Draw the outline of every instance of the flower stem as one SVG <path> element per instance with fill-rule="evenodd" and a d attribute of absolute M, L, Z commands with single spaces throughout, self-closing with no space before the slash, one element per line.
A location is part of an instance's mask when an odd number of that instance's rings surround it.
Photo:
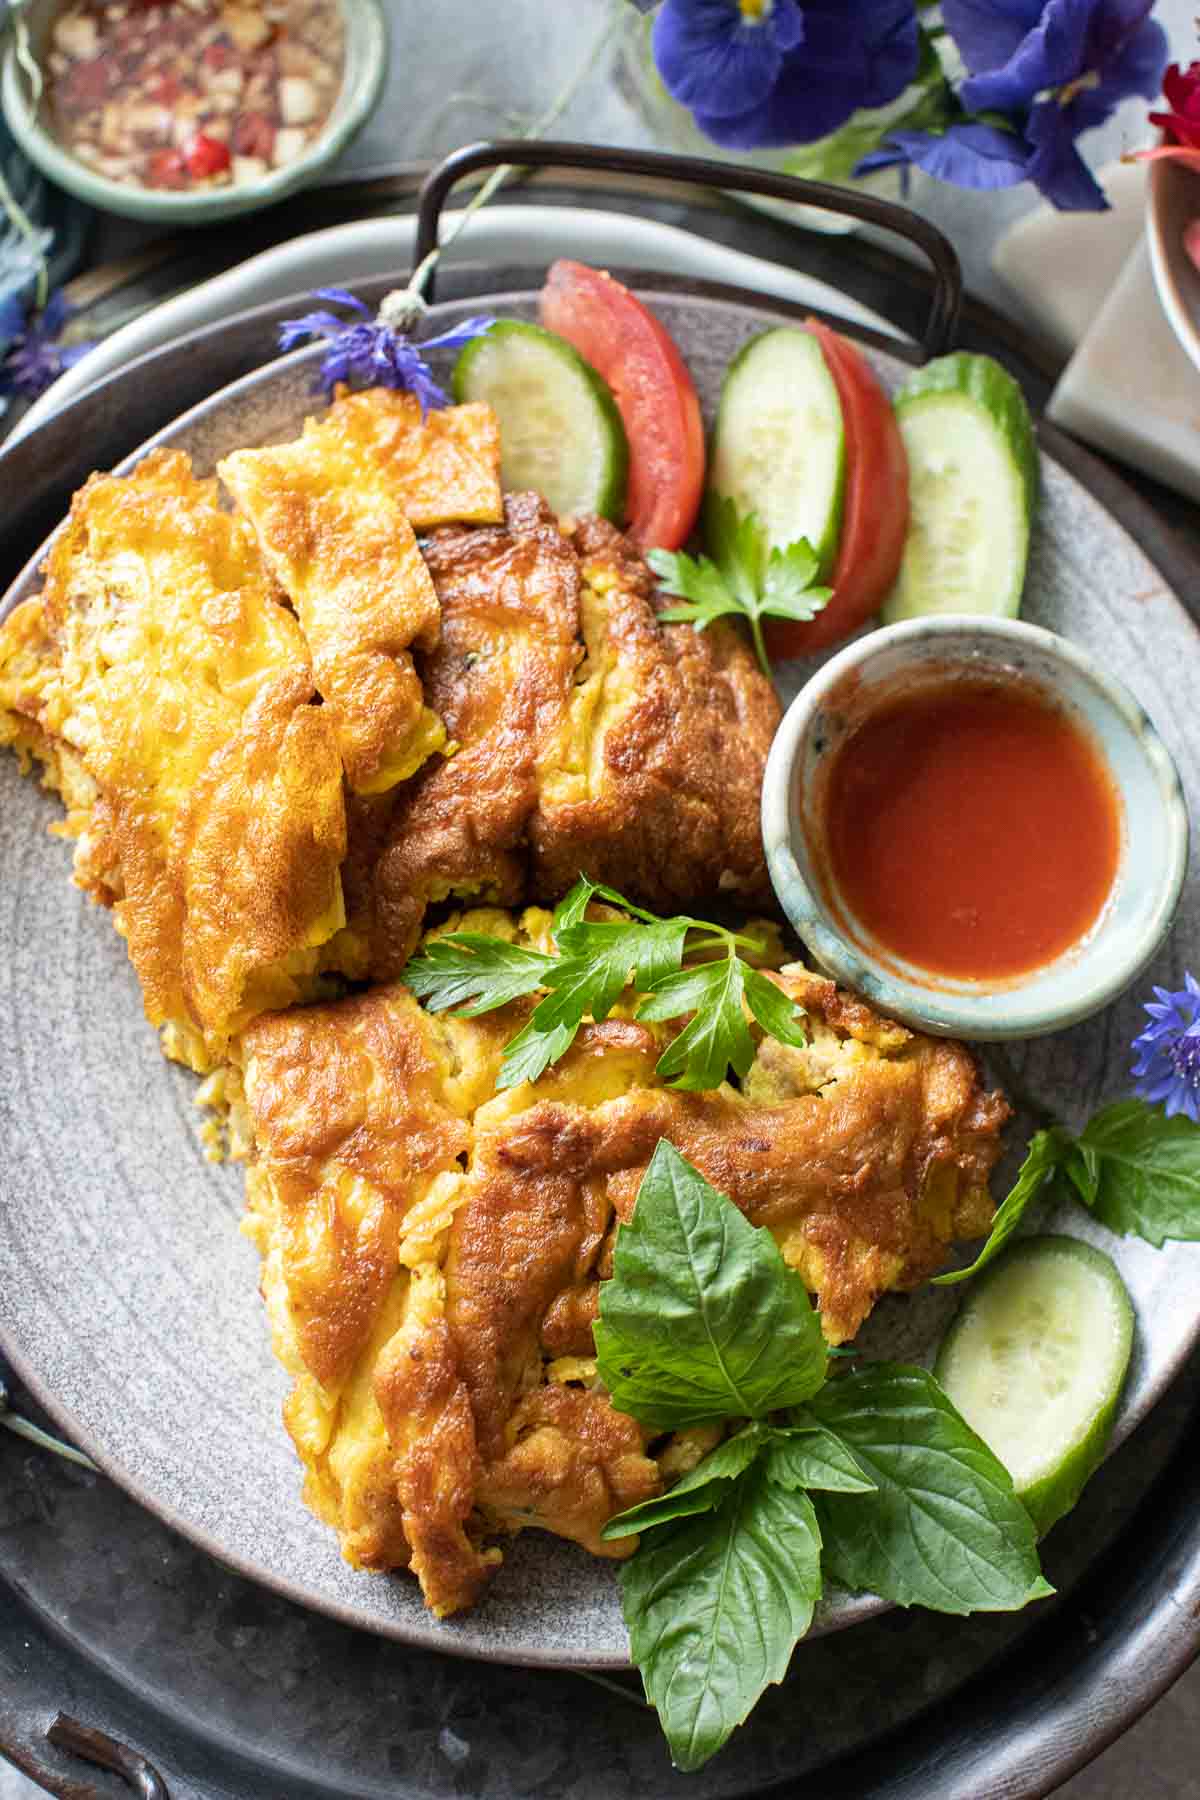
<path fill-rule="evenodd" d="M 626 0 L 615 0 L 610 15 L 585 58 L 546 110 L 520 135 L 527 140 L 535 140 L 543 136 L 560 118 L 584 83 L 596 70 L 616 33 L 624 15 Z M 461 213 L 440 243 L 431 250 L 412 274 L 407 292 L 419 299 L 431 273 L 444 251 L 453 244 L 474 214 L 487 204 L 513 172 L 513 165 L 501 165 L 491 173 Z"/>
<path fill-rule="evenodd" d="M 43 1431 L 38 1427 L 16 1413 L 0 1411 L 0 1424 L 38 1446 L 94 1472 L 98 1472 L 96 1464 L 82 1452 Z"/>
<path fill-rule="evenodd" d="M 43 90 L 42 72 L 32 52 L 26 21 L 20 11 L 16 10 L 13 17 L 14 47 L 16 58 L 28 81 L 32 102 L 35 108 L 39 105 Z"/>
<path fill-rule="evenodd" d="M 0 165 L 0 205 L 16 229 L 28 242 L 37 264 L 36 285 L 36 303 L 38 310 L 44 308 L 48 295 L 48 272 L 40 235 L 36 227 L 14 194 Z"/>

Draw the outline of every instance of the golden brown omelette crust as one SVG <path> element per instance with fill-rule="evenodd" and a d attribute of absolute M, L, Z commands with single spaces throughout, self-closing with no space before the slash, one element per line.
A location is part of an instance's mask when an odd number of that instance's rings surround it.
<path fill-rule="evenodd" d="M 409 521 L 374 462 L 347 454 L 336 427 L 328 417 L 307 420 L 301 438 L 285 445 L 236 451 L 219 464 L 219 474 L 256 533 L 262 552 L 297 612 L 311 650 L 316 683 L 330 712 L 350 787 L 366 794 L 384 791 L 411 774 L 446 738 L 436 715 L 427 708 L 410 650 L 436 644 L 440 618 L 437 599 Z"/>
<path fill-rule="evenodd" d="M 501 446 L 498 419 L 490 406 L 476 402 L 422 412 L 412 394 L 384 388 L 355 392 L 340 388 L 327 416 L 330 429 L 362 467 L 382 472 L 390 493 L 418 532 L 448 524 L 498 524 L 503 518 L 500 479 Z"/>
<path fill-rule="evenodd" d="M 396 797 L 374 872 L 369 918 L 372 975 L 386 979 L 397 974 L 417 944 L 427 902 L 456 894 L 512 905 L 527 893 L 526 842 L 529 820 L 538 802 L 537 769 L 540 750 L 565 709 L 579 656 L 578 565 L 547 507 L 533 494 L 508 497 L 505 527 L 436 534 L 424 548 L 442 611 L 442 639 L 420 663 L 426 693 L 457 748 L 452 756 L 435 759 Z M 359 917 L 350 906 L 352 929 Z"/>
<path fill-rule="evenodd" d="M 688 1466 L 682 1445 L 649 1442 L 637 1423 L 614 1412 L 595 1374 L 591 1331 L 619 1220 L 628 1215 L 656 1143 L 667 1137 L 756 1223 L 771 1228 L 786 1258 L 818 1293 L 828 1339 L 851 1337 L 883 1291 L 915 1285 L 941 1265 L 951 1240 L 985 1231 L 992 1209 L 986 1188 L 1007 1106 L 985 1090 L 965 1047 L 912 1034 L 802 968 L 773 977 L 806 1010 L 812 1041 L 801 1052 L 764 1039 L 742 1088 L 695 1095 L 664 1088 L 655 1072 L 664 1030 L 617 1018 L 584 1027 L 571 1051 L 534 1086 L 493 1093 L 501 1046 L 527 1015 L 527 1002 L 474 1021 L 429 1018 L 400 986 L 258 1022 L 246 1036 L 246 1085 L 259 1153 L 250 1184 L 277 1349 L 297 1379 L 288 1422 L 308 1469 L 307 1498 L 340 1533 L 346 1555 L 362 1568 L 412 1567 L 439 1615 L 472 1603 L 498 1560 L 486 1534 L 541 1526 L 603 1555 L 627 1555 L 631 1543 L 602 1541 L 603 1523 Z"/>
<path fill-rule="evenodd" d="M 343 914 L 338 868 L 346 848 L 340 761 L 329 721 L 316 706 L 307 647 L 292 615 L 277 603 L 248 529 L 219 508 L 214 482 L 198 482 L 181 452 L 150 453 L 129 477 L 94 476 L 75 497 L 69 519 L 50 549 L 43 595 L 18 607 L 0 629 L 0 733 L 40 757 L 68 807 L 66 830 L 78 839 L 75 878 L 98 902 L 113 907 L 141 982 L 148 1018 L 170 1028 L 169 1050 L 202 1066 L 259 1009 L 287 1005 L 307 992 L 320 945 L 340 928 Z"/>
<path fill-rule="evenodd" d="M 385 1291 L 395 1275 L 399 1231 L 421 1178 L 454 1169 L 471 1142 L 468 1127 L 442 1098 L 448 1063 L 434 1024 L 405 990 L 383 990 L 331 1004 L 268 1016 L 252 1025 L 241 1040 L 247 1090 L 254 1118 L 257 1153 L 273 1184 L 284 1275 L 303 1361 L 322 1386 L 332 1388 L 345 1378 L 374 1326 Z"/>
<path fill-rule="evenodd" d="M 627 539 L 603 519 L 581 519 L 571 539 L 583 574 L 582 612 L 587 658 L 570 713 L 542 753 L 539 807 L 531 823 L 531 892 L 535 898 L 552 898 L 567 890 L 581 869 L 645 904 L 670 910 L 717 894 L 740 905 L 772 903 L 762 850 L 759 815 L 763 768 L 780 715 L 778 699 L 739 631 L 719 621 L 698 634 L 690 625 L 664 625 L 657 619 L 655 577 Z"/>
<path fill-rule="evenodd" d="M 507 495 L 503 528 L 439 531 L 424 546 L 442 612 L 442 641 L 417 661 L 428 702 L 445 722 L 453 753 L 433 759 L 382 809 L 351 813 L 347 903 L 354 960 L 375 979 L 395 978 L 415 946 L 429 900 L 471 896 L 508 906 L 527 896 L 557 901 L 583 870 L 645 904 L 668 908 L 719 898 L 747 903 L 770 899 L 758 820 L 763 767 L 780 711 L 775 695 L 738 632 L 719 624 L 702 633 L 657 622 L 654 576 L 622 535 L 602 520 L 583 520 L 567 537 L 537 495 Z"/>

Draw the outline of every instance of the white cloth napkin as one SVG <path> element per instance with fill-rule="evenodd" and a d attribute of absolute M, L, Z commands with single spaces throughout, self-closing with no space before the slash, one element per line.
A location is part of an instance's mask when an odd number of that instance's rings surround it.
<path fill-rule="evenodd" d="M 1075 349 L 1046 409 L 1049 418 L 1078 437 L 1200 502 L 1200 375 L 1177 340 L 1161 306 L 1153 280 L 1144 235 L 1146 166 L 1118 164 L 1100 174 L 1114 207 L 1108 213 L 1063 215 L 1041 205 L 998 240 L 992 259 L 995 271 L 1015 293 L 1033 324 L 1065 351 Z"/>

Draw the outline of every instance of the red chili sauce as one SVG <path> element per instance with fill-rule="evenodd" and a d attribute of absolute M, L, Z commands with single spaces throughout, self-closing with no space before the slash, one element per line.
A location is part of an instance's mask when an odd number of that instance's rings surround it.
<path fill-rule="evenodd" d="M 826 830 L 834 881 L 847 908 L 885 949 L 935 974 L 977 980 L 1018 976 L 1053 960 L 1086 934 L 1105 905 L 1117 872 L 1121 838 L 1120 804 L 1106 766 L 1084 730 L 1025 684 L 969 677 L 905 692 L 870 713 L 836 751 L 826 790 Z"/>

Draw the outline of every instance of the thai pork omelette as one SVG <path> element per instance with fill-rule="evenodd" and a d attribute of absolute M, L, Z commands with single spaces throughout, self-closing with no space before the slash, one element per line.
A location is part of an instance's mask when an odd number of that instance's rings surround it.
<path fill-rule="evenodd" d="M 986 1231 L 1005 1100 L 984 1090 L 968 1049 L 914 1034 L 770 950 L 763 959 L 808 1018 L 807 1049 L 763 1037 L 742 1083 L 696 1094 L 667 1087 L 654 1068 L 670 1030 L 617 1015 L 583 1028 L 570 1052 L 535 1083 L 496 1093 L 500 1056 L 533 1000 L 474 1019 L 426 1013 L 397 978 L 438 907 L 433 935 L 460 924 L 554 952 L 546 910 L 583 872 L 658 910 L 770 903 L 758 822 L 762 770 L 780 711 L 736 629 L 661 624 L 654 576 L 622 535 L 601 519 L 555 519 L 536 494 L 501 494 L 497 421 L 483 404 L 422 414 L 407 394 L 345 393 L 293 443 L 235 452 L 217 470 L 234 506 L 177 451 L 152 451 L 127 477 L 92 476 L 49 552 L 43 589 L 0 626 L 0 734 L 63 800 L 77 884 L 114 914 L 166 1053 L 204 1074 L 234 1154 L 247 1155 L 249 1214 L 276 1351 L 294 1380 L 285 1419 L 306 1469 L 305 1497 L 361 1569 L 411 1568 L 438 1615 L 472 1604 L 501 1558 L 492 1540 L 535 1525 L 619 1558 L 637 1541 L 602 1542 L 604 1521 L 686 1473 L 720 1435 L 714 1427 L 653 1438 L 612 1407 L 596 1375 L 592 1329 L 617 1230 L 659 1139 L 666 1137 L 778 1244 L 818 1298 L 828 1340 L 851 1338 L 879 1296 L 927 1279 L 955 1241 Z"/>

